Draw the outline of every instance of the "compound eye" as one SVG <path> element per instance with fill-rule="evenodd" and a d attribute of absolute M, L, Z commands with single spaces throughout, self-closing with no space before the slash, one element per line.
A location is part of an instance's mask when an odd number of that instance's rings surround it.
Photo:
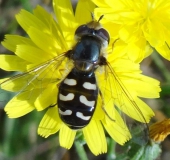
<path fill-rule="evenodd" d="M 109 33 L 104 29 L 102 28 L 96 31 L 98 32 L 96 33 L 98 37 L 100 37 L 101 38 L 109 43 L 110 39 Z"/>
<path fill-rule="evenodd" d="M 75 34 L 76 36 L 80 37 L 88 33 L 89 27 L 88 29 L 87 25 L 82 25 L 80 26 L 76 29 Z"/>

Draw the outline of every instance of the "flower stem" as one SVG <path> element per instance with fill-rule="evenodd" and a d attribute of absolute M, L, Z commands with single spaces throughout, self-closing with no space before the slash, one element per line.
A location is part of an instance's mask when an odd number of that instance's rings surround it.
<path fill-rule="evenodd" d="M 76 150 L 78 154 L 80 160 L 88 160 L 88 158 L 83 146 L 82 143 L 77 140 L 76 142 L 75 140 L 75 144 L 74 142 L 76 149 Z"/>
<path fill-rule="evenodd" d="M 116 158 L 115 149 L 116 145 L 115 141 L 111 138 L 109 138 L 108 141 L 108 147 L 107 160 L 112 160 Z"/>

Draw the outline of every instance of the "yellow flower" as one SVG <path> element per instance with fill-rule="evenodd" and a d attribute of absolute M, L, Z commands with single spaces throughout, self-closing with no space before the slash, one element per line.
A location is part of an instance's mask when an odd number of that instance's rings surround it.
<path fill-rule="evenodd" d="M 170 133 L 170 119 L 166 119 L 160 122 L 155 123 L 149 127 L 150 138 L 155 141 L 158 142 L 160 142 L 164 140 Z"/>
<path fill-rule="evenodd" d="M 120 38 L 120 48 L 123 44 L 122 50 L 126 51 L 131 59 L 137 62 L 139 62 L 151 53 L 152 53 L 152 47 L 166 59 L 170 60 L 170 29 L 169 25 L 170 19 L 170 0 L 163 1 L 165 0 L 136 0 L 138 1 L 130 0 L 113 0 L 109 1 L 105 0 L 101 2 L 100 0 L 93 0 L 98 7 L 95 10 L 96 15 L 101 16 L 99 15 L 104 14 L 104 18 L 108 21 L 110 21 L 109 27 L 112 28 L 113 32 L 116 32 L 118 38 Z"/>
<path fill-rule="evenodd" d="M 5 110 L 10 118 L 16 118 L 24 115 L 34 110 L 41 111 L 47 108 L 47 111 L 39 125 L 38 132 L 41 136 L 46 137 L 59 131 L 59 140 L 61 146 L 69 149 L 72 145 L 77 131 L 69 128 L 59 117 L 57 102 L 58 88 L 59 85 L 74 66 L 72 61 L 64 54 L 73 49 L 76 43 L 74 39 L 74 33 L 78 26 L 88 23 L 92 20 L 90 11 L 94 10 L 94 4 L 89 1 L 84 0 L 80 0 L 78 4 L 74 15 L 70 1 L 66 0 L 53 0 L 53 5 L 56 17 L 56 21 L 52 16 L 39 6 L 35 8 L 32 14 L 24 10 L 21 11 L 16 17 L 18 22 L 28 35 L 28 37 L 23 37 L 15 35 L 6 35 L 5 39 L 1 44 L 14 53 L 14 55 L 0 55 L 0 67 L 5 70 L 12 71 L 18 71 L 22 73 L 10 78 L 4 79 L 1 80 L 1 88 L 8 91 L 17 92 L 17 95 L 6 105 Z M 121 53 L 115 53 L 115 50 L 112 50 L 112 43 L 110 43 L 105 54 L 108 65 L 100 66 L 96 69 L 95 74 L 101 94 L 101 96 L 98 96 L 96 109 L 90 123 L 81 130 L 88 145 L 92 152 L 96 155 L 107 152 L 107 146 L 103 127 L 115 141 L 122 145 L 132 137 L 125 123 L 121 117 L 119 112 L 121 111 L 140 122 L 147 123 L 154 114 L 152 110 L 138 97 L 151 98 L 158 98 L 160 90 L 158 81 L 146 76 L 142 75 L 138 64 L 134 63 Z M 111 42 L 114 41 L 112 37 Z"/>

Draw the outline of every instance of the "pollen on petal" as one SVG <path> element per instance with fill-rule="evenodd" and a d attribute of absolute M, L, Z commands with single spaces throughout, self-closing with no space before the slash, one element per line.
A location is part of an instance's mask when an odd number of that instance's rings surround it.
<path fill-rule="evenodd" d="M 160 122 L 157 122 L 153 124 L 149 127 L 150 138 L 155 141 L 158 142 L 160 142 L 164 140 L 170 133 L 170 119 L 166 119 Z"/>

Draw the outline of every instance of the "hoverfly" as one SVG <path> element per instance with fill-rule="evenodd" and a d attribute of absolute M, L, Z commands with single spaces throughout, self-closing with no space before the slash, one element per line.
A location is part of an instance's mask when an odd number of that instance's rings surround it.
<path fill-rule="evenodd" d="M 98 97 L 100 96 L 104 102 L 104 97 L 109 95 L 108 99 L 110 98 L 114 99 L 116 103 L 120 105 L 125 105 L 124 102 L 125 101 L 134 106 L 134 108 L 141 119 L 145 119 L 137 105 L 126 89 L 126 88 L 117 76 L 112 67 L 109 63 L 104 55 L 104 51 L 107 47 L 110 39 L 109 34 L 106 29 L 101 26 L 100 21 L 103 16 L 101 16 L 98 21 L 93 20 L 87 24 L 82 25 L 77 28 L 75 32 L 75 36 L 77 40 L 76 45 L 70 50 L 65 53 L 63 53 L 52 59 L 48 61 L 30 69 L 29 71 L 12 77 L 4 81 L 0 84 L 2 88 L 9 87 L 11 83 L 13 86 L 13 90 L 19 91 L 17 95 L 22 100 L 25 95 L 29 98 L 34 105 L 35 98 L 39 94 L 41 94 L 47 85 L 54 82 L 58 84 L 56 87 L 59 89 L 57 95 L 52 95 L 57 97 L 57 101 L 51 104 L 47 107 L 54 106 L 56 103 L 58 106 L 58 112 L 61 119 L 68 127 L 74 130 L 81 129 L 88 125 L 95 111 Z M 106 76 L 106 82 L 110 84 L 110 88 L 107 87 L 104 94 L 101 91 L 98 82 L 96 79 L 96 70 L 99 68 L 104 68 L 103 72 L 105 72 Z M 55 72 L 59 72 L 58 68 L 59 68 L 66 59 L 71 63 L 71 67 L 63 77 L 64 78 L 54 78 L 55 76 Z M 15 84 L 19 79 L 24 81 L 25 85 L 19 86 L 15 86 Z M 108 112 L 105 109 L 103 101 L 102 103 L 102 108 L 105 113 L 108 117 L 114 121 L 114 118 L 110 117 Z M 48 72 L 54 72 L 53 75 L 54 77 L 49 77 Z M 17 105 L 17 99 L 11 103 L 15 103 L 12 105 Z M 39 81 L 39 87 L 34 85 Z M 34 92 L 35 87 L 38 91 Z M 128 110 L 124 112 L 128 112 Z"/>
<path fill-rule="evenodd" d="M 75 35 L 79 40 L 75 47 L 66 54 L 74 63 L 74 67 L 64 80 L 63 80 L 59 86 L 58 103 L 59 113 L 60 117 L 63 121 L 65 123 L 72 129 L 80 129 L 86 126 L 90 121 L 92 117 L 96 107 L 97 100 L 99 89 L 97 84 L 95 75 L 95 71 L 98 66 L 106 64 L 106 59 L 101 55 L 101 51 L 106 48 L 109 41 L 109 33 L 105 29 L 101 27 L 99 21 L 93 21 L 87 24 L 79 26 L 75 32 Z"/>

